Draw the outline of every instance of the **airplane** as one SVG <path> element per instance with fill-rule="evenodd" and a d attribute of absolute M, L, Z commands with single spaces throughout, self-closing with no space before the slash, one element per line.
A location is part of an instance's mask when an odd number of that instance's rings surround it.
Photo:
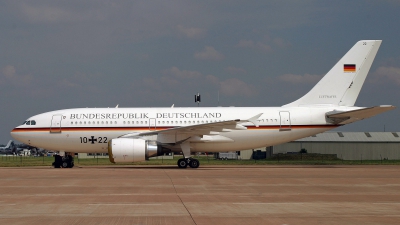
<path fill-rule="evenodd" d="M 278 107 L 196 107 L 180 108 L 176 107 L 166 108 L 87 108 L 67 109 L 48 112 L 31 117 L 11 131 L 12 138 L 32 146 L 69 153 L 109 153 L 109 160 L 113 163 L 133 163 L 170 152 L 183 153 L 183 157 L 179 159 L 177 163 L 180 168 L 198 168 L 200 164 L 198 160 L 191 157 L 191 153 L 202 152 L 217 152 L 236 151 L 276 145 L 314 135 L 394 109 L 396 106 L 384 105 L 369 107 L 358 107 L 354 105 L 382 41 L 378 40 L 361 40 L 356 43 L 309 92 L 294 102 Z"/>
<path fill-rule="evenodd" d="M 0 147 L 0 154 L 5 154 L 9 155 L 9 154 L 11 155 L 16 154 L 16 148 L 14 143 L 11 139 L 5 147 Z"/>

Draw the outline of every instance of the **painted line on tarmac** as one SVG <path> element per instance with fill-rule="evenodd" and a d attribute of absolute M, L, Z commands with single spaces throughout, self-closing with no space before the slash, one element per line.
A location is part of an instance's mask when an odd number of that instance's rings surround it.
<path fill-rule="evenodd" d="M 161 204 L 146 204 L 146 203 L 144 204 L 126 203 L 127 204 L 123 203 L 107 204 L 108 203 L 102 204 L 103 203 L 99 203 L 97 204 L 87 204 L 90 205 L 102 205 L 109 206 L 107 205 L 114 206 L 119 206 L 117 205 L 125 206 L 130 205 L 135 206 L 152 205 L 150 206 L 159 205 L 163 205 Z"/>

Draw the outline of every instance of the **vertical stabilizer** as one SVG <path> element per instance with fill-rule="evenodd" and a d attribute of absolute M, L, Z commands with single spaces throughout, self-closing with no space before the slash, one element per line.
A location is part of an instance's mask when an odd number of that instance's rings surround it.
<path fill-rule="evenodd" d="M 296 107 L 297 106 L 307 105 L 326 104 L 344 106 L 354 106 L 356 100 L 378 50 L 382 41 L 380 40 L 363 40 L 356 43 L 338 62 L 307 94 L 295 101 L 284 106 Z"/>
<path fill-rule="evenodd" d="M 3 148 L 7 149 L 11 149 L 14 145 L 14 143 L 11 139 L 6 146 Z"/>

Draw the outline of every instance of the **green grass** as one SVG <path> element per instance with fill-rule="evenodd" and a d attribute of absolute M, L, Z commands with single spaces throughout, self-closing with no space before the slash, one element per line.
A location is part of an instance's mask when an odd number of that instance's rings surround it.
<path fill-rule="evenodd" d="M 284 160 L 269 160 L 271 159 L 263 160 L 216 160 L 211 157 L 207 158 L 201 155 L 201 157 L 195 157 L 200 161 L 200 165 L 244 165 L 242 166 L 251 165 L 400 165 L 400 160 L 360 160 Z M 104 166 L 127 165 L 176 165 L 179 157 L 175 157 L 175 159 L 152 159 L 148 161 L 134 163 L 116 164 L 111 163 L 108 158 L 87 158 L 83 159 L 75 158 L 75 166 L 95 166 L 100 165 Z M 43 166 L 51 166 L 54 159 L 53 157 L 32 157 L 10 156 L 0 156 L 0 167 L 20 167 Z"/>

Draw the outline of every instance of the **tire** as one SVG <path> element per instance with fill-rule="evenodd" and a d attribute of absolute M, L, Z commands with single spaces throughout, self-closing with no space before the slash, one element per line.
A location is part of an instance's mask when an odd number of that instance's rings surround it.
<path fill-rule="evenodd" d="M 65 161 L 63 162 L 62 163 L 61 167 L 64 168 L 68 168 L 69 167 L 69 163 Z"/>
<path fill-rule="evenodd" d="M 189 166 L 192 168 L 198 168 L 200 164 L 198 160 L 197 159 L 193 159 L 189 162 Z"/>
<path fill-rule="evenodd" d="M 188 164 L 184 158 L 180 159 L 179 159 L 177 163 L 177 164 L 179 168 L 187 168 Z"/>

